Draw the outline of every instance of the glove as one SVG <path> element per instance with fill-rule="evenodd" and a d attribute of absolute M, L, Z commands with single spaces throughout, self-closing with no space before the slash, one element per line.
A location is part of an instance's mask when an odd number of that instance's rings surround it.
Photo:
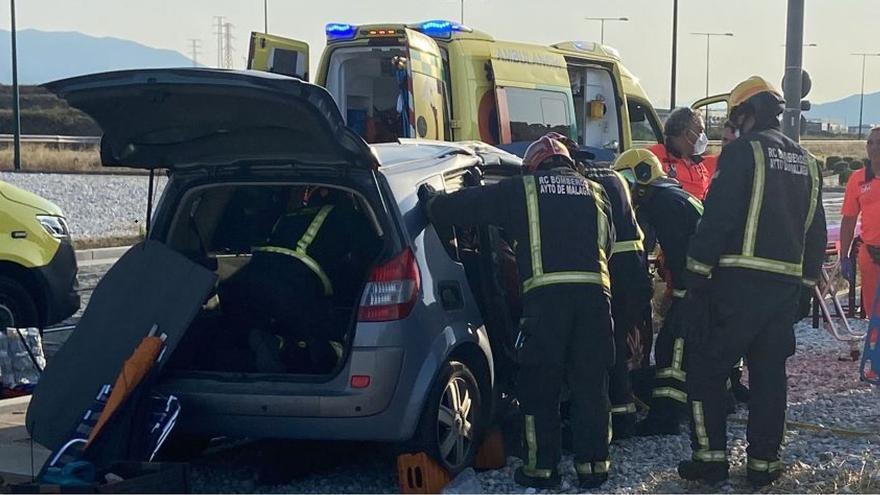
<path fill-rule="evenodd" d="M 437 195 L 435 188 L 429 184 L 422 184 L 417 191 L 417 195 L 419 202 L 419 204 L 429 222 L 433 222 L 429 210 L 429 201 Z"/>
<path fill-rule="evenodd" d="M 814 295 L 814 288 L 805 286 L 801 288 L 799 298 L 797 312 L 795 316 L 794 324 L 810 315 L 811 306 Z"/>
<path fill-rule="evenodd" d="M 684 301 L 682 301 L 680 309 L 681 326 L 682 332 L 685 338 L 685 348 L 694 349 L 700 349 L 708 343 L 711 332 L 711 322 L 710 299 L 704 290 L 689 289 Z"/>
<path fill-rule="evenodd" d="M 853 280 L 853 263 L 852 258 L 848 256 L 840 257 L 840 272 L 844 279 L 848 281 Z"/>

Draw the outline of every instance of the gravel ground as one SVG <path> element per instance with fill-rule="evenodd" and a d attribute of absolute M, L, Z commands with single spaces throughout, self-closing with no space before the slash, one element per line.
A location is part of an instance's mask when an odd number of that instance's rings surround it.
<path fill-rule="evenodd" d="M 4 181 L 48 199 L 61 207 L 68 219 L 72 235 L 76 239 L 127 236 L 139 234 L 146 210 L 148 176 L 122 176 L 71 174 L 39 174 L 0 172 L 0 180 Z M 157 177 L 157 199 L 163 188 L 165 183 L 165 177 Z"/>
<path fill-rule="evenodd" d="M 858 362 L 839 360 L 849 355 L 849 346 L 836 341 L 822 330 L 813 330 L 807 321 L 797 326 L 798 352 L 789 362 L 789 419 L 817 426 L 858 431 L 858 435 L 841 435 L 790 426 L 786 435 L 783 458 L 788 465 L 788 473 L 763 493 L 867 493 L 880 491 L 880 392 L 857 380 Z M 296 492 L 320 493 L 398 492 L 394 448 L 373 445 L 301 444 L 292 442 L 269 448 L 260 443 L 247 444 L 213 453 L 193 465 L 193 490 L 199 492 L 269 493 Z M 691 455 L 687 435 L 631 439 L 612 445 L 613 475 L 600 491 L 616 493 L 750 493 L 755 490 L 745 480 L 745 409 L 741 408 L 730 422 L 731 481 L 712 487 L 680 480 L 675 471 L 676 462 Z M 512 483 L 512 472 L 521 462 L 512 456 L 504 469 L 477 473 L 476 480 L 484 493 L 537 493 Z M 273 480 L 262 475 L 268 457 L 284 460 L 284 467 L 299 465 L 291 480 Z M 564 477 L 562 493 L 577 493 L 571 457 L 566 455 L 561 466 Z"/>

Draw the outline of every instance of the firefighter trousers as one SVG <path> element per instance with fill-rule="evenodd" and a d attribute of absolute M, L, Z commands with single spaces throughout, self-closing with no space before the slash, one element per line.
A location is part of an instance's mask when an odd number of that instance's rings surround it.
<path fill-rule="evenodd" d="M 677 423 L 687 404 L 685 341 L 681 323 L 683 299 L 674 296 L 668 309 L 654 347 L 655 363 L 655 372 L 649 413 L 651 421 L 659 421 L 665 423 Z"/>
<path fill-rule="evenodd" d="M 615 362 L 610 369 L 609 394 L 612 415 L 636 414 L 636 409 L 633 397 L 628 361 L 630 354 L 628 339 L 629 335 L 642 317 L 644 309 L 650 305 L 650 299 L 635 291 L 615 290 L 611 302 L 611 310 L 614 326 Z M 617 283 L 616 279 L 613 283 Z"/>
<path fill-rule="evenodd" d="M 781 469 L 778 453 L 783 436 L 787 402 L 786 359 L 794 353 L 795 343 L 793 327 L 801 288 L 799 284 L 785 281 L 753 270 L 721 269 L 714 274 L 709 287 L 711 323 L 705 331 L 710 332 L 697 340 L 689 336 L 687 348 L 689 369 L 687 378 L 693 460 L 726 462 L 727 380 L 731 369 L 744 355 L 748 363 L 750 394 L 747 432 L 749 468 L 760 472 Z"/>
<path fill-rule="evenodd" d="M 613 329 L 609 299 L 600 286 L 591 284 L 560 284 L 534 289 L 525 295 L 518 343 L 518 360 L 517 395 L 524 421 L 524 473 L 531 477 L 548 478 L 555 472 L 561 456 L 560 396 L 563 385 L 567 383 L 570 393 L 572 441 L 576 471 L 587 473 L 608 472 L 609 427 L 608 370 L 614 359 Z"/>

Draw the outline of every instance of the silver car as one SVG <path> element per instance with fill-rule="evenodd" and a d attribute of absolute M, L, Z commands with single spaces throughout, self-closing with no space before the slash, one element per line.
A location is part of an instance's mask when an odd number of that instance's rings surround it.
<path fill-rule="evenodd" d="M 147 240 L 124 256 L 99 285 L 77 329 L 47 368 L 27 415 L 33 438 L 52 449 L 62 444 L 102 384 L 113 382 L 121 363 L 154 324 L 166 335 L 167 354 L 155 366 L 155 388 L 179 396 L 183 408 L 176 431 L 193 435 L 388 441 L 427 451 L 455 473 L 473 461 L 494 409 L 510 382 L 519 293 L 512 252 L 498 229 L 437 227 L 428 224 L 416 198 L 417 187 L 426 183 L 447 191 L 520 173 L 518 158 L 485 144 L 408 141 L 369 146 L 345 126 L 333 99 L 323 88 L 273 74 L 192 69 L 126 71 L 86 76 L 49 84 L 49 88 L 94 118 L 105 131 L 101 152 L 104 165 L 168 171 L 170 177 L 152 219 Z M 266 239 L 276 219 L 316 188 L 341 190 L 363 223 L 363 241 L 377 246 L 366 274 L 351 270 L 349 296 L 334 298 L 331 328 L 324 342 L 336 351 L 329 364 L 283 373 L 256 372 L 244 329 L 225 320 L 223 285 L 251 261 L 251 248 Z"/>

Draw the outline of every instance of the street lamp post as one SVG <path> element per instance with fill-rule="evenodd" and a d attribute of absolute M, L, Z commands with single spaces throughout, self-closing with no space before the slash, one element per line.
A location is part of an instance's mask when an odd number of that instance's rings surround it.
<path fill-rule="evenodd" d="M 615 21 L 626 22 L 630 19 L 626 17 L 584 17 L 585 20 L 600 21 L 600 43 L 604 45 L 604 25 L 606 21 Z"/>
<path fill-rule="evenodd" d="M 710 62 L 710 40 L 712 37 L 721 36 L 731 37 L 735 34 L 728 32 L 724 33 L 706 32 L 696 32 L 691 34 L 693 35 L 706 37 L 706 97 L 710 96 L 709 95 L 709 84 Z"/>
<path fill-rule="evenodd" d="M 863 109 L 864 103 L 865 81 L 865 75 L 866 61 L 867 57 L 880 57 L 880 53 L 852 53 L 853 56 L 862 56 L 862 72 L 861 81 L 860 104 L 859 129 L 859 139 L 863 139 Z"/>
<path fill-rule="evenodd" d="M 264 33 L 268 35 L 268 0 L 264 0 Z"/>
<path fill-rule="evenodd" d="M 13 145 L 14 151 L 13 162 L 15 170 L 21 170 L 21 136 L 20 113 L 20 101 L 17 66 L 17 49 L 16 30 L 15 7 L 15 0 L 10 0 L 11 18 L 11 47 L 12 77 L 13 118 L 13 124 L 14 140 Z"/>
<path fill-rule="evenodd" d="M 465 0 L 461 0 L 460 20 L 460 24 L 464 25 L 464 6 Z"/>
<path fill-rule="evenodd" d="M 673 5 L 672 53 L 671 68 L 671 86 L 670 109 L 671 110 L 675 108 L 676 93 L 677 58 L 677 42 L 678 20 L 678 0 L 674 0 Z"/>

